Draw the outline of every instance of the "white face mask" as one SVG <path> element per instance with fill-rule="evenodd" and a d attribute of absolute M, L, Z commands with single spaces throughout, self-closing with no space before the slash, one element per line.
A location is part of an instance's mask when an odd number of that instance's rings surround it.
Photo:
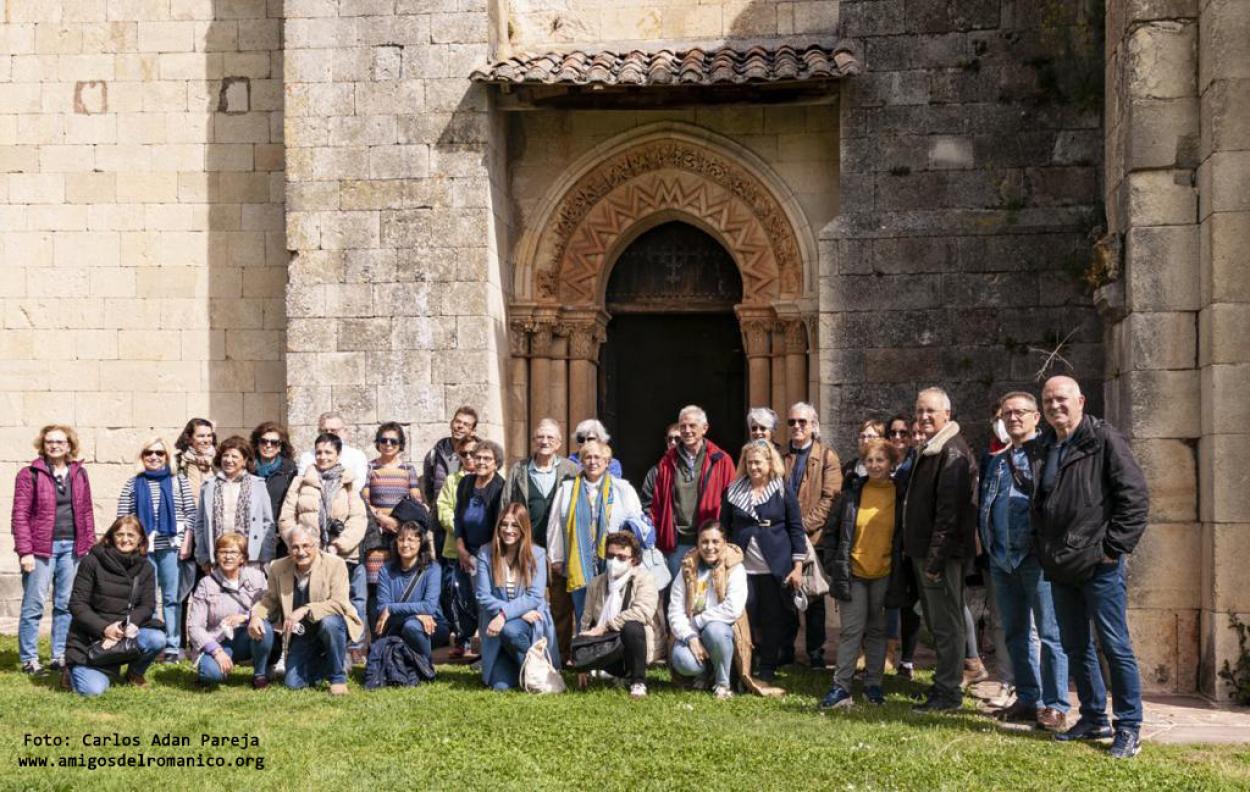
<path fill-rule="evenodd" d="M 992 425 L 992 429 L 998 440 L 1004 444 L 1010 443 L 1011 438 L 1006 429 L 1003 420 L 1001 419 L 995 419 Z"/>
<path fill-rule="evenodd" d="M 607 559 L 607 570 L 610 576 L 615 579 L 619 578 L 628 572 L 632 565 L 630 562 L 614 558 Z"/>

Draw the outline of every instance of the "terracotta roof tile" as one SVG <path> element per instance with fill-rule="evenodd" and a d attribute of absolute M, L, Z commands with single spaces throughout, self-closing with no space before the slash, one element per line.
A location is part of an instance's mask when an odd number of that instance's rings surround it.
<path fill-rule="evenodd" d="M 696 48 L 684 50 L 663 49 L 652 51 L 633 50 L 628 52 L 604 51 L 592 54 L 579 50 L 508 58 L 472 72 L 470 79 L 479 82 L 506 84 L 548 84 L 623 86 L 740 84 L 816 80 L 832 80 L 860 72 L 860 65 L 853 52 L 843 44 L 832 47 L 812 45 L 798 47 L 783 44 L 775 47 L 755 46 L 743 49 L 726 46 L 711 50 Z"/>

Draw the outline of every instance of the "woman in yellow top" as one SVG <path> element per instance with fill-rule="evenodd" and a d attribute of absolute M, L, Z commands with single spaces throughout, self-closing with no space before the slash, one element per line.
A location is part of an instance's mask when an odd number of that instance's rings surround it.
<path fill-rule="evenodd" d="M 886 652 L 886 600 L 893 572 L 901 573 L 901 522 L 906 484 L 891 478 L 896 452 L 886 439 L 872 438 L 862 445 L 860 461 L 867 471 L 866 477 L 855 477 L 843 494 L 836 530 L 826 531 L 822 540 L 822 562 L 830 577 L 831 595 L 838 601 L 842 624 L 837 651 L 837 666 L 832 685 L 820 703 L 821 709 L 840 709 L 852 706 L 851 685 L 861 647 L 865 655 L 864 696 L 871 704 L 884 704 L 884 697 L 881 686 Z"/>

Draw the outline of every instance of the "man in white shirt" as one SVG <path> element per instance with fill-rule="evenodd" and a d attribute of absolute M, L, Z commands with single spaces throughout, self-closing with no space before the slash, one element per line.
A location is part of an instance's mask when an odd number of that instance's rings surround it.
<path fill-rule="evenodd" d="M 365 486 L 368 481 L 368 461 L 365 454 L 362 450 L 350 445 L 345 435 L 346 425 L 340 413 L 336 411 L 321 413 L 318 420 L 318 433 L 328 433 L 339 437 L 343 444 L 339 460 L 343 467 L 350 470 L 359 487 Z M 314 462 L 313 451 L 307 451 L 300 455 L 298 462 L 298 475 L 303 476 L 307 469 Z"/>

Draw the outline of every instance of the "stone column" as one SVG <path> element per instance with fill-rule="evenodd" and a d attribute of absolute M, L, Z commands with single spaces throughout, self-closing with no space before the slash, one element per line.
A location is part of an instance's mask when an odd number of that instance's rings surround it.
<path fill-rule="evenodd" d="M 551 381 L 552 377 L 551 360 L 553 341 L 554 317 L 535 317 L 530 340 L 529 392 L 529 426 L 536 426 L 541 419 L 551 414 Z"/>
<path fill-rule="evenodd" d="M 786 361 L 786 409 L 797 401 L 807 401 L 807 357 L 808 347 L 806 327 L 801 319 L 786 321 L 784 334 Z M 783 412 L 779 411 L 778 416 L 785 416 Z"/>
<path fill-rule="evenodd" d="M 770 404 L 779 417 L 785 415 L 787 396 L 787 371 L 785 325 L 784 321 L 775 321 L 771 328 L 771 373 Z"/>
<path fill-rule="evenodd" d="M 514 319 L 509 322 L 509 344 L 511 356 L 509 389 L 507 398 L 508 454 L 512 457 L 519 457 L 524 455 L 528 446 L 529 358 L 529 342 L 532 325 L 527 319 Z"/>
<path fill-rule="evenodd" d="M 740 306 L 737 311 L 743 336 L 748 368 L 748 395 L 749 407 L 768 405 L 771 397 L 770 383 L 769 340 L 772 322 L 767 316 L 767 312 L 761 312 L 757 309 L 748 309 Z"/>
<path fill-rule="evenodd" d="M 554 326 L 551 350 L 550 377 L 549 385 L 550 389 L 549 415 L 568 428 L 568 394 L 569 388 L 568 365 L 569 327 L 562 320 Z"/>
<path fill-rule="evenodd" d="M 570 332 L 569 339 L 569 352 L 568 431 L 583 419 L 595 417 L 597 413 L 597 371 L 599 346 L 606 338 L 606 322 L 599 316 L 587 316 L 569 317 L 567 321 Z"/>

